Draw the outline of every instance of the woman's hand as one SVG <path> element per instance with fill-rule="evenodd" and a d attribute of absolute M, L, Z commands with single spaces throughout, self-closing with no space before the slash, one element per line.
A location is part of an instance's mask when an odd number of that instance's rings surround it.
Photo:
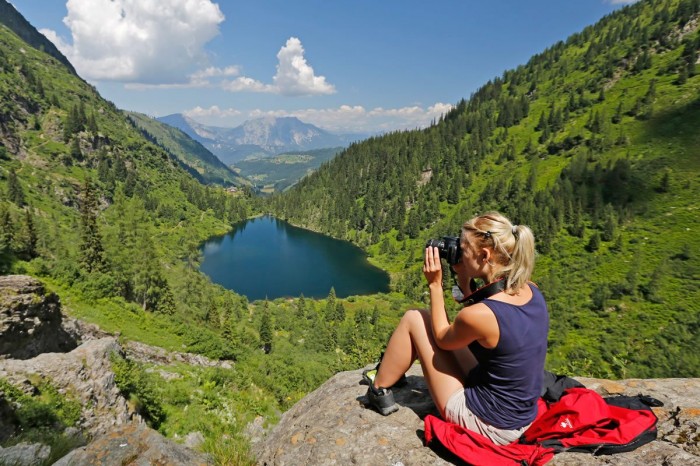
<path fill-rule="evenodd" d="M 425 258 L 423 272 L 429 286 L 437 285 L 442 287 L 442 265 L 440 259 L 438 247 L 427 247 L 425 251 Z"/>

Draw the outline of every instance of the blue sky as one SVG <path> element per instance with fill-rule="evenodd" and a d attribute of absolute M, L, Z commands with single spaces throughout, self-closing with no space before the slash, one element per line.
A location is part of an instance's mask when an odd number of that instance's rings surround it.
<path fill-rule="evenodd" d="M 495 76 L 527 62 L 530 57 L 634 0 L 495 0 L 491 1 L 445 0 L 255 0 L 10 0 L 13 5 L 69 58 L 83 78 L 95 85 L 100 93 L 121 108 L 157 116 L 180 112 L 208 125 L 234 127 L 249 119 L 270 116 L 293 116 L 335 132 L 376 132 L 422 127 Z"/>

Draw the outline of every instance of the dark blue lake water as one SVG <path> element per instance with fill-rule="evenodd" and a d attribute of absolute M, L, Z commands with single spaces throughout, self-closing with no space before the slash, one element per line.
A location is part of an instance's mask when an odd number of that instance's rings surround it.
<path fill-rule="evenodd" d="M 352 244 L 293 226 L 286 222 L 266 215 L 237 224 L 229 234 L 209 240 L 202 247 L 203 257 L 200 270 L 210 277 L 212 281 L 245 296 L 250 300 L 273 299 L 280 297 L 297 297 L 302 294 L 306 297 L 325 298 L 333 286 L 338 297 L 371 294 L 389 291 L 389 277 L 387 273 L 369 263 L 364 252 Z"/>

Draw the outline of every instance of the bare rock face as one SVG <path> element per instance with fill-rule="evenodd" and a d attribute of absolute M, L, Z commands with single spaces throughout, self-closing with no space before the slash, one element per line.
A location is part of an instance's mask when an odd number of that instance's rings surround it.
<path fill-rule="evenodd" d="M 111 359 L 113 352 L 122 355 L 124 351 L 115 337 L 102 332 L 98 327 L 73 319 L 62 319 L 58 297 L 54 294 L 46 294 L 42 283 L 29 276 L 0 276 L 0 376 L 19 388 L 28 392 L 36 390 L 31 380 L 46 379 L 61 392 L 79 399 L 82 406 L 79 432 L 92 440 L 88 445 L 75 450 L 54 464 L 67 465 L 92 465 L 121 464 L 141 465 L 164 464 L 175 466 L 210 465 L 209 457 L 169 440 L 147 426 L 122 395 L 116 384 Z M 50 452 L 50 447 L 38 443 L 16 445 L 6 448 L 0 447 L 0 464 L 25 465 L 44 464 Z M 13 408 L 0 390 L 0 441 L 4 441 L 18 432 Z M 135 343 L 137 356 L 155 354 L 166 361 L 171 357 L 167 352 Z M 206 365 L 218 365 L 214 362 L 192 356 L 192 362 L 183 354 L 174 359 Z M 84 343 L 76 347 L 78 340 Z"/>
<path fill-rule="evenodd" d="M 76 347 L 76 342 L 61 326 L 62 320 L 58 296 L 53 293 L 46 294 L 44 287 L 39 281 L 31 277 L 19 275 L 0 276 L 0 357 L 4 355 L 16 359 L 28 359 L 45 352 L 62 352 L 69 351 Z"/>
<path fill-rule="evenodd" d="M 208 457 L 166 439 L 160 434 L 141 423 L 130 423 L 116 428 L 92 441 L 89 445 L 75 450 L 56 462 L 53 466 L 68 466 L 79 465 L 83 466 L 122 465 L 144 466 L 157 465 L 188 466 L 202 466 L 212 464 Z"/>
<path fill-rule="evenodd" d="M 119 353 L 121 349 L 116 340 L 111 337 L 88 341 L 69 353 L 45 353 L 31 359 L 25 360 L 10 359 L 0 360 L 0 376 L 9 379 L 16 384 L 21 382 L 31 375 L 36 375 L 50 380 L 56 388 L 79 398 L 83 406 L 81 428 L 91 435 L 98 435 L 117 425 L 125 424 L 133 418 L 139 418 L 129 408 L 115 383 L 109 355 L 114 352 Z"/>
<path fill-rule="evenodd" d="M 332 465 L 355 464 L 390 465 L 448 465 L 460 461 L 442 451 L 437 452 L 424 445 L 424 428 L 423 419 L 428 413 L 437 414 L 419 366 L 415 364 L 407 374 L 408 386 L 392 390 L 400 408 L 398 412 L 385 417 L 370 409 L 365 408 L 367 386 L 360 384 L 361 370 L 338 373 L 315 391 L 308 395 L 283 415 L 279 423 L 267 435 L 251 439 L 260 465 Z M 662 464 L 667 466 L 700 465 L 700 379 L 664 379 L 611 381 L 580 378 L 580 382 L 604 396 L 615 394 L 636 395 L 640 393 L 650 395 L 664 402 L 664 408 L 653 408 L 658 418 L 658 439 L 631 452 L 606 456 L 593 456 L 587 453 L 563 453 L 556 455 L 549 465 L 641 465 Z"/>

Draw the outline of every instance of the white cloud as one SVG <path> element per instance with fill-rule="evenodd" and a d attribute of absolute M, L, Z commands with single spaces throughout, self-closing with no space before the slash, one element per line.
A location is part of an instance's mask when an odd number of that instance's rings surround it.
<path fill-rule="evenodd" d="M 240 111 L 232 108 L 222 110 L 217 106 L 215 105 L 207 109 L 198 106 L 192 109 L 183 112 L 184 115 L 197 120 L 197 118 L 207 119 L 212 117 L 217 118 L 225 118 L 242 115 Z"/>
<path fill-rule="evenodd" d="M 398 130 L 421 128 L 425 127 L 451 109 L 453 105 L 442 103 L 437 103 L 426 108 L 416 106 L 388 109 L 379 107 L 369 110 L 361 106 L 342 105 L 338 108 L 287 110 L 265 110 L 257 109 L 246 112 L 230 109 L 223 110 L 216 106 L 206 109 L 198 107 L 183 113 L 204 124 L 218 126 L 237 126 L 246 120 L 271 116 L 276 117 L 294 116 L 303 121 L 333 132 L 379 133 Z"/>
<path fill-rule="evenodd" d="M 72 43 L 68 43 L 50 30 L 42 31 L 69 59 L 81 75 L 87 79 L 150 83 L 161 83 L 186 82 L 183 78 L 197 64 L 205 64 L 207 56 L 203 46 L 219 33 L 218 25 L 225 19 L 217 4 L 207 0 L 169 0 L 166 5 L 156 0 L 68 0 L 66 4 L 68 13 L 64 20 L 72 35 Z"/>
<path fill-rule="evenodd" d="M 268 85 L 247 77 L 239 77 L 234 80 L 222 81 L 221 84 L 222 89 L 232 92 L 240 92 L 244 91 L 257 92 L 275 92 L 275 87 Z"/>
<path fill-rule="evenodd" d="M 299 39 L 291 36 L 277 54 L 278 62 L 276 75 L 273 78 L 274 84 L 277 90 L 280 94 L 293 96 L 302 95 L 330 94 L 335 93 L 335 87 L 327 82 L 324 76 L 315 76 L 313 68 L 307 63 L 304 54 L 304 49 Z"/>
<path fill-rule="evenodd" d="M 607 3 L 616 4 L 630 4 L 635 3 L 639 0 L 606 0 L 609 2 Z"/>
<path fill-rule="evenodd" d="M 225 68 L 209 67 L 203 70 L 198 71 L 190 75 L 191 78 L 196 79 L 203 79 L 213 77 L 221 77 L 238 76 L 240 73 L 240 68 L 237 66 L 229 66 Z"/>

